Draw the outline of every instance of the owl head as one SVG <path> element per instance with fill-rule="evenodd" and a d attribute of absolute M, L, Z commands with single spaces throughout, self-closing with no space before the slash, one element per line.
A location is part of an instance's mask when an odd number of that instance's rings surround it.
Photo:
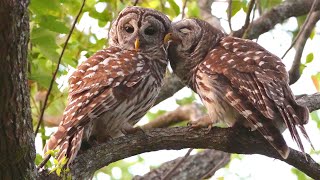
<path fill-rule="evenodd" d="M 113 23 L 111 28 L 110 33 L 109 45 L 118 47 L 125 50 L 134 50 L 149 51 L 153 49 L 161 47 L 163 44 L 164 37 L 171 29 L 171 22 L 167 16 L 158 11 L 151 9 L 133 6 L 134 7 L 128 7 L 122 10 L 117 18 Z"/>
<path fill-rule="evenodd" d="M 184 19 L 177 22 L 172 23 L 172 33 L 169 33 L 170 37 L 165 39 L 169 39 L 173 40 L 169 42 L 168 55 L 173 70 L 180 72 L 176 74 L 185 74 L 194 68 L 198 63 L 204 59 L 208 52 L 214 48 L 219 41 L 221 37 L 226 35 L 220 30 L 211 26 L 210 24 L 202 20 L 198 19 Z"/>

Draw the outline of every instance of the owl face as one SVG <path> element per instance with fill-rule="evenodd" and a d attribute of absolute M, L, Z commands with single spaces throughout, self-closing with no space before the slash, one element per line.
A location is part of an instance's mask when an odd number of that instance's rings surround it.
<path fill-rule="evenodd" d="M 224 35 L 220 30 L 213 27 L 206 22 L 198 19 L 185 19 L 177 22 L 172 23 L 172 34 L 170 38 L 173 41 L 170 41 L 168 51 L 168 56 L 171 65 L 176 74 L 180 74 L 181 79 L 184 81 L 184 79 L 188 79 L 190 77 L 181 77 L 182 76 L 188 76 L 189 72 L 200 62 L 204 60 L 209 51 L 213 49 Z"/>
<path fill-rule="evenodd" d="M 163 45 L 163 41 L 164 37 L 169 31 L 171 26 L 171 22 L 168 17 L 161 13 L 156 10 L 138 7 L 128 7 L 123 10 L 113 24 L 110 33 L 110 45 L 119 47 L 123 49 L 130 50 L 137 50 L 146 51 L 154 48 L 158 48 Z"/>

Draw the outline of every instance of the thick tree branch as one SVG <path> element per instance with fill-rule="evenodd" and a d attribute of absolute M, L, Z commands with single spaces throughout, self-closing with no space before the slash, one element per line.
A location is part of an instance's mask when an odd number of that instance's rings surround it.
<path fill-rule="evenodd" d="M 205 130 L 191 130 L 188 128 L 158 128 L 160 129 L 147 130 L 143 133 L 138 133 L 118 138 L 90 149 L 82 154 L 79 155 L 71 166 L 72 173 L 76 179 L 89 177 L 97 170 L 111 163 L 138 154 L 163 149 L 203 148 L 220 150 L 225 152 L 243 154 L 260 154 L 281 160 L 299 169 L 311 177 L 316 179 L 320 179 L 320 167 L 308 154 L 306 161 L 304 154 L 292 149 L 287 160 L 281 158 L 275 149 L 266 142 L 264 138 L 257 132 L 250 132 L 244 129 L 226 128 L 214 128 L 207 134 Z M 311 112 L 312 111 L 320 108 L 320 93 L 310 95 L 300 96 L 298 100 L 299 104 L 307 105 Z"/>
<path fill-rule="evenodd" d="M 155 105 L 172 96 L 178 91 L 184 87 L 185 86 L 180 80 L 177 76 L 171 73 L 168 73 L 165 78 L 164 81 L 164 85 L 162 87 L 157 99 L 155 103 Z"/>
<path fill-rule="evenodd" d="M 171 175 L 170 179 L 182 180 L 193 179 L 200 179 L 214 168 L 219 169 L 225 166 L 230 160 L 230 154 L 221 151 L 213 150 L 207 150 L 188 157 Z M 177 159 L 167 162 L 163 164 L 159 167 L 151 171 L 143 176 L 137 176 L 132 179 L 134 180 L 144 180 L 155 179 L 153 180 L 161 179 L 163 175 L 170 171 L 172 167 L 183 158 L 177 158 Z M 210 177 L 214 174 L 215 171 L 210 173 Z"/>
<path fill-rule="evenodd" d="M 202 18 L 202 19 L 206 21 L 213 26 L 220 29 L 220 30 L 224 31 L 224 30 L 220 23 L 219 19 L 215 16 L 212 15 L 211 10 L 211 6 L 214 1 L 215 0 L 198 0 L 198 4 L 200 9 L 200 15 Z"/>
<path fill-rule="evenodd" d="M 88 177 L 98 169 L 113 162 L 135 155 L 147 152 L 163 149 L 203 148 L 220 150 L 226 152 L 244 154 L 261 154 L 281 160 L 297 168 L 311 177 L 316 179 L 320 179 L 320 166 L 307 154 L 307 161 L 304 154 L 292 149 L 287 160 L 281 158 L 276 150 L 257 132 L 250 132 L 244 129 L 222 128 L 214 128 L 208 133 L 204 130 L 191 130 L 188 128 L 180 128 L 166 128 L 147 130 L 143 133 L 138 133 L 119 138 L 104 144 L 100 145 L 89 150 L 85 153 L 78 156 L 72 165 L 71 169 L 75 179 Z"/>
<path fill-rule="evenodd" d="M 269 11 L 265 13 L 260 17 L 251 23 L 246 36 L 249 39 L 254 39 L 258 37 L 260 35 L 272 29 L 277 23 L 281 23 L 285 20 L 291 17 L 294 17 L 304 15 L 308 13 L 309 12 L 313 2 L 313 0 L 298 0 L 296 1 L 286 1 L 278 6 L 277 6 L 273 8 Z M 237 31 L 235 31 L 233 35 L 237 37 L 241 37 L 241 29 Z M 320 9 L 320 3 L 317 3 L 316 7 L 316 11 Z"/>
<path fill-rule="evenodd" d="M 297 39 L 295 43 L 295 47 L 296 53 L 294 58 L 293 63 L 289 71 L 290 83 L 291 84 L 295 83 L 300 77 L 301 76 L 300 71 L 300 67 L 302 54 L 306 43 L 316 24 L 319 21 L 320 17 L 320 11 L 318 10 L 319 11 L 312 12 L 308 21 L 305 22 L 306 24 L 304 29 L 302 30 L 300 35 Z"/>

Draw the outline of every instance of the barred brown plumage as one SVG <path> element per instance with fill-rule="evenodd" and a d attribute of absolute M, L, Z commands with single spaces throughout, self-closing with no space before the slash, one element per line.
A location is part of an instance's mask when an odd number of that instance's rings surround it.
<path fill-rule="evenodd" d="M 173 32 L 168 52 L 170 63 L 174 71 L 182 80 L 186 84 L 199 94 L 208 111 L 210 120 L 206 119 L 190 122 L 192 127 L 205 126 L 209 126 L 221 120 L 230 126 L 239 125 L 243 125 L 254 130 L 258 130 L 265 138 L 279 153 L 283 158 L 287 158 L 289 153 L 289 149 L 281 133 L 285 125 L 303 153 L 304 149 L 299 135 L 296 126 L 300 128 L 301 132 L 312 145 L 303 125 L 307 123 L 309 115 L 308 108 L 298 105 L 288 84 L 289 78 L 281 59 L 272 54 L 256 43 L 252 41 L 233 37 L 229 37 L 219 30 L 211 26 L 204 21 L 196 19 L 185 19 L 172 24 Z"/>
<path fill-rule="evenodd" d="M 69 165 L 75 157 L 81 145 L 83 139 L 87 141 L 92 138 L 99 142 L 122 135 L 123 130 L 133 126 L 152 106 L 159 92 L 166 69 L 167 61 L 166 52 L 164 48 L 163 41 L 165 35 L 170 29 L 170 21 L 166 16 L 155 10 L 137 7 L 128 7 L 121 12 L 113 24 L 111 30 L 109 43 L 110 47 L 102 50 L 96 53 L 81 64 L 69 79 L 70 90 L 69 88 L 68 104 L 63 115 L 63 119 L 58 129 L 51 137 L 44 148 L 44 152 L 54 149 L 59 149 L 57 160 L 67 156 Z M 153 28 L 153 33 L 145 30 L 149 28 Z"/>

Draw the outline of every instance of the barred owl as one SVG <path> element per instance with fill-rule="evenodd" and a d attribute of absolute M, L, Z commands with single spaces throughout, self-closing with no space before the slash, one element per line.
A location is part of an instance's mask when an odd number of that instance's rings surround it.
<path fill-rule="evenodd" d="M 222 121 L 230 126 L 239 125 L 247 127 L 253 130 L 258 130 L 264 137 L 279 153 L 283 158 L 287 158 L 289 153 L 289 149 L 281 133 L 282 132 L 281 125 L 289 129 L 292 137 L 298 145 L 301 151 L 305 152 L 302 143 L 296 128 L 297 125 L 305 137 L 311 143 L 303 125 L 308 122 L 308 110 L 307 108 L 297 104 L 288 83 L 288 75 L 283 64 L 280 59 L 263 48 L 253 41 L 227 36 L 219 30 L 211 26 L 204 21 L 196 19 L 186 19 L 172 24 L 173 34 L 169 34 L 172 40 L 169 45 L 168 56 L 171 65 L 174 71 L 181 79 L 186 84 L 199 94 L 201 99 L 208 111 L 209 118 L 204 118 L 190 123 L 192 127 L 210 126 L 218 121 Z"/>
<path fill-rule="evenodd" d="M 101 142 L 111 138 L 121 136 L 123 132 L 129 131 L 133 129 L 133 125 L 151 108 L 160 89 L 168 61 L 166 51 L 164 47 L 164 36 L 168 33 L 171 28 L 171 23 L 167 16 L 155 10 L 138 7 L 128 7 L 122 11 L 112 25 L 110 33 L 109 47 L 99 51 L 78 66 L 76 70 L 69 79 L 69 88 L 68 103 L 63 115 L 63 119 L 57 130 L 51 137 L 44 148 L 44 152 L 55 149 L 59 149 L 57 160 L 61 160 L 64 156 L 68 158 L 68 166 L 75 157 L 80 147 L 83 140 L 86 141 L 93 139 L 97 142 Z"/>

